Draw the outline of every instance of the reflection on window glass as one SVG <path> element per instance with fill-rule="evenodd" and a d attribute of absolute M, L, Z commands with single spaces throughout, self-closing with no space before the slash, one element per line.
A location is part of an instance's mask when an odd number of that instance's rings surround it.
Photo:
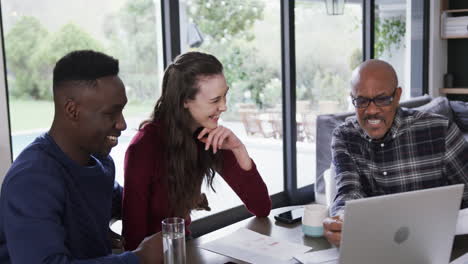
<path fill-rule="evenodd" d="M 92 49 L 106 53 L 118 59 L 120 63 L 120 76 L 125 84 L 129 101 L 124 112 L 127 123 L 127 129 L 119 139 L 119 145 L 113 149 L 111 154 L 115 160 L 117 179 L 123 185 L 123 157 L 129 142 L 135 133 L 139 123 L 148 116 L 159 94 L 159 84 L 162 71 L 162 52 L 160 32 L 160 0 L 122 0 L 78 1 L 44 0 L 39 1 L 27 0 L 10 0 L 2 2 L 2 14 L 5 39 L 6 62 L 13 150 L 14 158 L 37 136 L 47 131 L 51 124 L 54 115 L 52 96 L 52 70 L 56 61 L 70 51 L 80 49 Z"/>
<path fill-rule="evenodd" d="M 388 1 L 376 0 L 375 3 L 375 22 L 374 26 L 375 30 L 374 57 L 389 62 L 394 68 L 398 76 L 400 87 L 411 87 L 410 77 L 411 65 L 411 55 L 409 54 L 411 41 L 409 31 L 410 25 L 409 24 L 411 20 L 407 20 L 407 14 L 410 10 L 411 5 L 411 1 L 403 0 Z M 403 89 L 402 100 L 407 99 L 410 95 L 410 89 Z"/>
<path fill-rule="evenodd" d="M 349 81 L 352 70 L 362 61 L 362 7 L 361 3 L 346 2 L 343 14 L 339 15 L 327 15 L 327 10 L 324 1 L 297 0 L 295 4 L 296 46 L 296 91 L 297 153 L 297 178 L 298 188 L 315 183 L 315 174 L 316 154 L 315 149 L 316 141 L 316 115 L 350 111 L 351 104 L 349 98 Z"/>
<path fill-rule="evenodd" d="M 270 195 L 283 191 L 283 172 L 281 94 L 281 52 L 280 1 L 260 0 L 181 0 L 180 8 L 181 48 L 183 52 L 190 50 L 197 50 L 215 55 L 224 65 L 224 73 L 230 88 L 228 96 L 228 111 L 221 116 L 222 124 L 232 130 L 243 142 L 268 187 Z M 206 192 L 212 211 L 195 213 L 194 218 L 198 218 L 208 214 L 218 212 L 242 204 L 240 200 L 225 182 L 217 174 L 214 185 L 216 194 L 204 186 L 202 191 Z"/>

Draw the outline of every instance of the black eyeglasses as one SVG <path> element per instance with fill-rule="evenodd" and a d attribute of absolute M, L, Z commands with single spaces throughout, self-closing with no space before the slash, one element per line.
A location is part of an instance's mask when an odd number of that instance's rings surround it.
<path fill-rule="evenodd" d="M 357 108 L 367 108 L 371 102 L 375 102 L 373 103 L 378 107 L 389 106 L 393 101 L 396 90 L 396 88 L 390 96 L 380 96 L 372 98 L 360 97 L 355 97 L 351 96 L 353 105 Z"/>

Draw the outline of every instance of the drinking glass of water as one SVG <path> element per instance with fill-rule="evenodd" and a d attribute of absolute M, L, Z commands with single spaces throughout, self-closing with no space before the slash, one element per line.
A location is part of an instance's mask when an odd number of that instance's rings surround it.
<path fill-rule="evenodd" d="M 184 218 L 174 217 L 172 218 L 167 218 L 162 221 L 162 234 L 163 240 L 164 262 L 166 264 L 186 264 L 186 257 L 185 234 L 185 227 Z"/>

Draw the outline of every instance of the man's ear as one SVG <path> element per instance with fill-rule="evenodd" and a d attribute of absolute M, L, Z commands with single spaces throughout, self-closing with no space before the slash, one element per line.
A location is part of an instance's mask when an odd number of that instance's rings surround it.
<path fill-rule="evenodd" d="M 64 107 L 65 116 L 71 120 L 75 121 L 76 120 L 78 119 L 79 113 L 78 104 L 72 99 L 67 99 L 67 100 Z"/>
<path fill-rule="evenodd" d="M 397 87 L 395 93 L 395 100 L 397 101 L 397 105 L 399 105 L 400 100 L 402 92 L 402 88 L 401 87 Z"/>

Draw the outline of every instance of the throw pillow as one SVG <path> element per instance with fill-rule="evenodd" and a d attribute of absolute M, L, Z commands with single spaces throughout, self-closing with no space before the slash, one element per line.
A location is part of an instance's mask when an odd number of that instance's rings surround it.
<path fill-rule="evenodd" d="M 426 112 L 438 114 L 444 116 L 450 120 L 453 120 L 454 117 L 448 100 L 446 97 L 437 97 L 433 99 L 433 100 L 426 104 L 415 108 L 414 109 L 422 112 Z"/>
<path fill-rule="evenodd" d="M 463 132 L 468 132 L 468 102 L 458 101 L 450 101 L 450 105 L 453 111 L 454 116 L 454 120 L 455 122 Z"/>

